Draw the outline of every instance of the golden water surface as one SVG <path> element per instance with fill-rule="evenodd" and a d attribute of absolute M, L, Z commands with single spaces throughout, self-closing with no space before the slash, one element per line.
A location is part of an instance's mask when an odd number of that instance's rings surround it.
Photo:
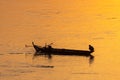
<path fill-rule="evenodd" d="M 0 80 L 120 80 L 120 55 L 119 51 L 120 43 L 119 45 L 120 37 L 120 0 L 98 0 L 100 1 L 94 0 L 0 0 Z M 51 59 L 46 56 L 33 56 L 35 50 L 31 47 L 25 47 L 25 45 L 31 46 L 32 41 L 42 46 L 46 43 L 48 44 L 52 42 L 53 43 L 53 47 L 62 48 L 75 49 L 79 49 L 88 50 L 88 44 L 94 45 L 95 51 L 93 54 L 94 58 L 91 62 L 90 57 L 76 56 L 59 56 L 53 55 Z"/>

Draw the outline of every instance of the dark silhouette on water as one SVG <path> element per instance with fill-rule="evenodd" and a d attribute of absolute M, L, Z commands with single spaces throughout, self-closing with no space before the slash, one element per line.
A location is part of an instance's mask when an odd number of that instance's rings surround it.
<path fill-rule="evenodd" d="M 64 49 L 60 49 L 52 48 L 51 43 L 50 45 L 46 45 L 43 47 L 39 47 L 41 46 L 35 45 L 32 41 L 33 47 L 34 47 L 36 51 L 34 55 L 34 57 L 37 57 L 42 55 L 43 56 L 47 57 L 48 59 L 52 59 L 52 55 L 60 55 L 73 56 L 82 56 L 90 58 L 89 59 L 89 64 L 92 64 L 94 60 L 94 56 L 90 54 L 93 52 L 94 52 L 94 47 L 90 45 L 89 46 L 89 50 L 91 51 L 83 50 L 78 50 Z"/>
<path fill-rule="evenodd" d="M 36 50 L 36 54 L 45 54 L 52 55 L 50 54 L 57 55 L 73 55 L 86 56 L 90 56 L 93 51 L 94 53 L 94 49 L 93 46 L 89 45 L 89 50 L 80 50 L 68 49 L 64 49 L 54 48 L 53 49 L 51 45 L 49 45 L 42 47 L 39 46 L 34 44 L 34 42 L 32 42 L 32 44 L 35 50 Z"/>
<path fill-rule="evenodd" d="M 94 52 L 94 47 L 90 45 L 89 46 L 89 50 L 92 52 Z"/>

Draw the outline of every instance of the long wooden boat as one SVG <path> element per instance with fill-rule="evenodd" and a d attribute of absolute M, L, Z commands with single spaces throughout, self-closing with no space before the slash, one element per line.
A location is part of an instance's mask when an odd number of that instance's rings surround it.
<path fill-rule="evenodd" d="M 78 55 L 87 56 L 91 55 L 92 52 L 94 52 L 94 48 L 90 45 L 89 46 L 89 50 L 79 50 L 69 49 L 65 49 L 53 48 L 49 45 L 45 46 L 46 47 L 41 47 L 37 45 L 33 44 L 35 43 L 33 41 L 32 44 L 34 48 L 35 49 L 37 54 L 46 54 L 51 55 L 49 54 L 58 55 Z"/>

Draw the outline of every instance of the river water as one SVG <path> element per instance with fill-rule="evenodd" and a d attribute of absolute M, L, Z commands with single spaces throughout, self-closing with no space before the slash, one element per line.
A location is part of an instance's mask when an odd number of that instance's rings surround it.
<path fill-rule="evenodd" d="M 120 55 L 119 51 L 120 43 L 119 45 L 120 37 L 120 10 L 119 12 L 120 7 L 119 0 L 104 0 L 99 1 L 93 0 L 49 0 L 22 0 L 18 1 L 14 0 L 0 0 L 0 38 L 0 80 L 119 80 L 120 78 Z M 95 47 L 95 52 L 92 52 L 93 58 L 82 56 L 64 56 L 54 55 L 50 58 L 47 56 L 42 55 L 40 56 L 34 56 L 35 50 L 31 47 L 33 40 L 37 44 L 43 46 L 47 44 L 53 43 L 53 47 L 57 48 L 78 49 L 84 50 L 88 50 L 88 45 L 90 44 Z M 26 44 L 30 47 L 25 47 Z"/>

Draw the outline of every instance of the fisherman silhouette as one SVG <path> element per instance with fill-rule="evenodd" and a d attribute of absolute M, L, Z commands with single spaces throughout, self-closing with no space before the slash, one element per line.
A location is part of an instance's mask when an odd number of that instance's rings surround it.
<path fill-rule="evenodd" d="M 51 45 L 48 45 L 48 49 L 51 53 L 52 47 Z"/>
<path fill-rule="evenodd" d="M 94 47 L 90 45 L 89 44 L 89 48 L 90 52 L 94 52 Z"/>

